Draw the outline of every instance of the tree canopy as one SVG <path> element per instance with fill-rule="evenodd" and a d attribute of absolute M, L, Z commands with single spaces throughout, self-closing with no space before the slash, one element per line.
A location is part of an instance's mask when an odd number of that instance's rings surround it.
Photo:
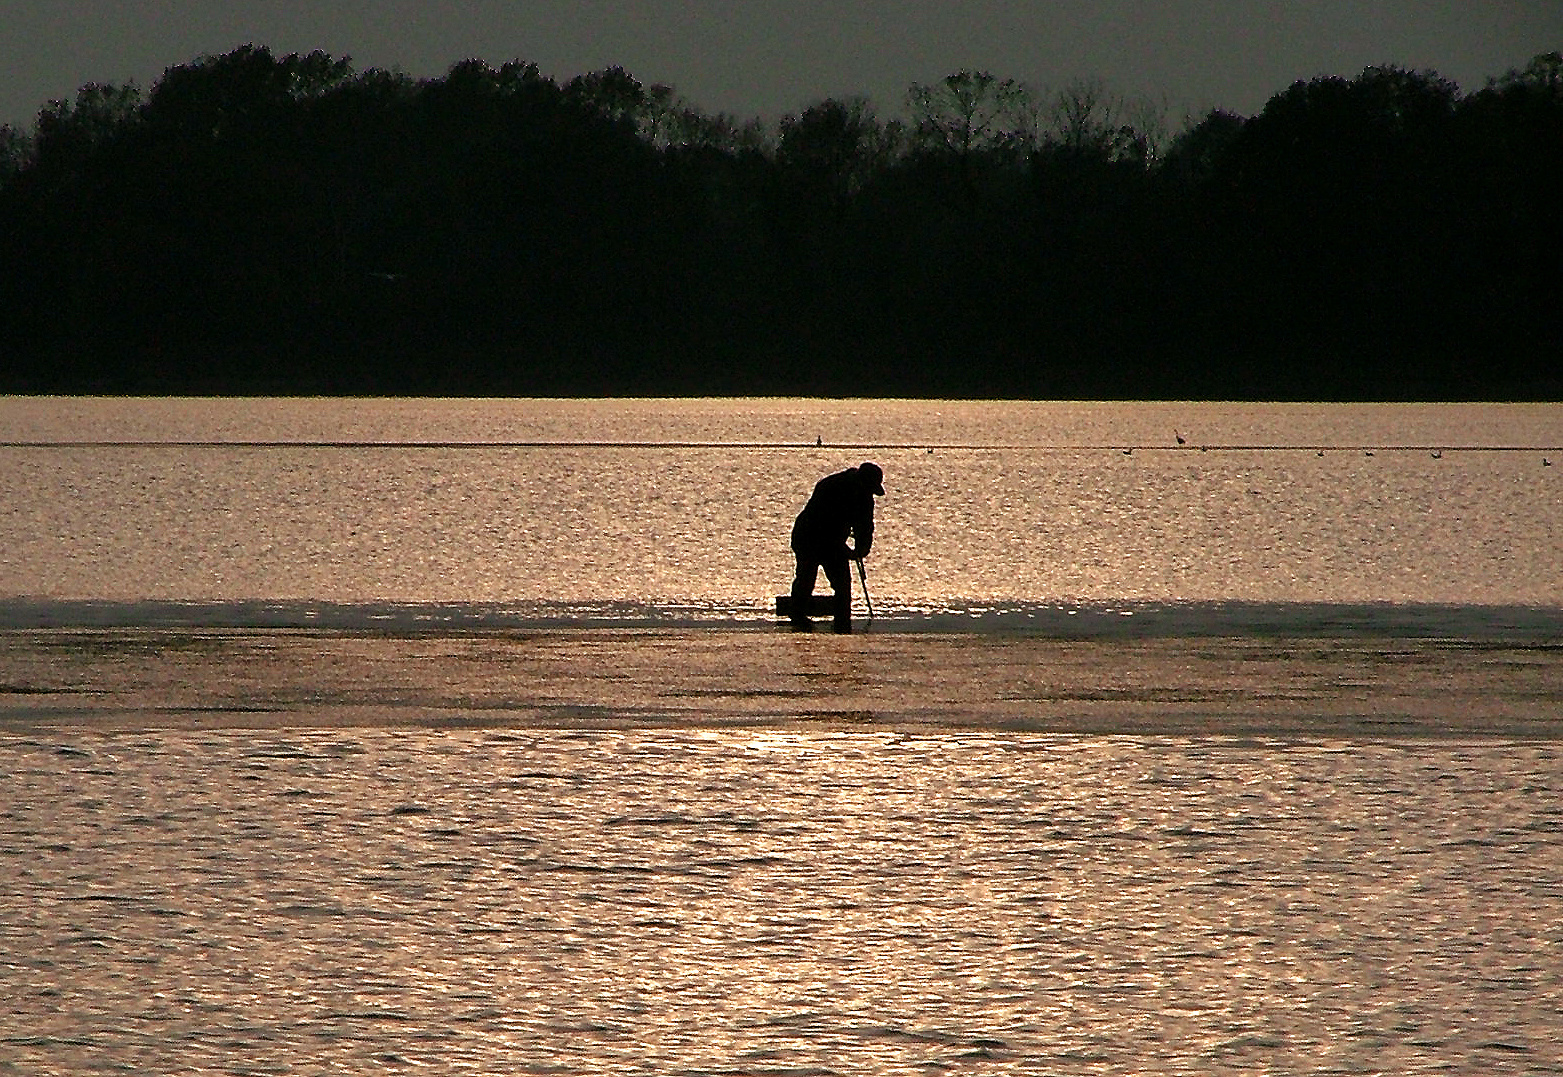
<path fill-rule="evenodd" d="M 1043 397 L 1554 399 L 1563 391 L 1563 280 L 1555 261 L 1563 236 L 1563 55 L 1545 54 L 1468 94 L 1433 72 L 1384 66 L 1284 87 L 1252 118 L 1215 110 L 1171 132 L 1165 107 L 1081 77 L 1050 93 L 978 70 L 910 87 L 900 116 L 860 99 L 825 99 L 774 125 L 706 114 L 666 86 L 646 86 L 619 67 L 556 82 L 528 63 L 460 62 L 439 78 L 419 80 L 319 53 L 281 56 L 256 45 L 170 68 L 150 90 L 94 83 L 43 108 L 30 131 L 0 127 L 0 392 L 659 394 L 711 393 Z"/>

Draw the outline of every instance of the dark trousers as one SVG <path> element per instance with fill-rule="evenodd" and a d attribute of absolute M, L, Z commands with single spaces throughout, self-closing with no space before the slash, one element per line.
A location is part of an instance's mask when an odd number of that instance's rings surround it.
<path fill-rule="evenodd" d="M 851 612 L 852 582 L 848 559 L 840 552 L 802 549 L 796 551 L 797 569 L 791 591 L 793 613 L 791 619 L 795 623 L 805 622 L 819 569 L 823 568 L 827 579 L 833 590 L 833 626 L 837 632 L 851 632 Z"/>

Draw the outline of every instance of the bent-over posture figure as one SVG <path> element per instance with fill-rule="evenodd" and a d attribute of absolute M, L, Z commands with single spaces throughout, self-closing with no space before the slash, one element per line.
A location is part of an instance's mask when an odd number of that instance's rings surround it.
<path fill-rule="evenodd" d="M 870 552 L 874 531 L 874 496 L 884 496 L 882 469 L 875 463 L 866 462 L 857 467 L 827 476 L 817 483 L 807 503 L 796 519 L 791 536 L 791 547 L 796 556 L 797 568 L 791 591 L 791 623 L 796 627 L 809 628 L 808 610 L 818 572 L 822 566 L 833 591 L 833 622 L 836 632 L 851 632 L 851 561 L 864 559 Z M 853 546 L 846 545 L 850 536 Z"/>

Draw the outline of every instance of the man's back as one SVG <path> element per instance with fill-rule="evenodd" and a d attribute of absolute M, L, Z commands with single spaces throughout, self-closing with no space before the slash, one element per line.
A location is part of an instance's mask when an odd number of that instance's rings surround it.
<path fill-rule="evenodd" d="M 823 477 L 816 485 L 807 503 L 797 518 L 793 534 L 793 544 L 795 548 L 801 543 L 814 548 L 843 546 L 850 535 L 854 537 L 859 555 L 866 556 L 871 545 L 873 529 L 874 494 L 860 476 L 857 467 Z"/>

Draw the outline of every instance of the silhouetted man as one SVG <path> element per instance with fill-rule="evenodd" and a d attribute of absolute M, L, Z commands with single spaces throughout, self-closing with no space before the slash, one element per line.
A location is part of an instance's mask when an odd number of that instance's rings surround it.
<path fill-rule="evenodd" d="M 849 562 L 865 558 L 871 550 L 874 530 L 874 496 L 884 496 L 882 469 L 875 463 L 866 462 L 857 467 L 827 476 L 817 483 L 807 503 L 796 519 L 790 545 L 796 556 L 797 568 L 791 591 L 790 623 L 802 629 L 812 626 L 807 615 L 818 571 L 822 566 L 833 591 L 833 622 L 836 632 L 850 632 L 852 586 Z M 850 536 L 853 546 L 846 545 Z"/>

